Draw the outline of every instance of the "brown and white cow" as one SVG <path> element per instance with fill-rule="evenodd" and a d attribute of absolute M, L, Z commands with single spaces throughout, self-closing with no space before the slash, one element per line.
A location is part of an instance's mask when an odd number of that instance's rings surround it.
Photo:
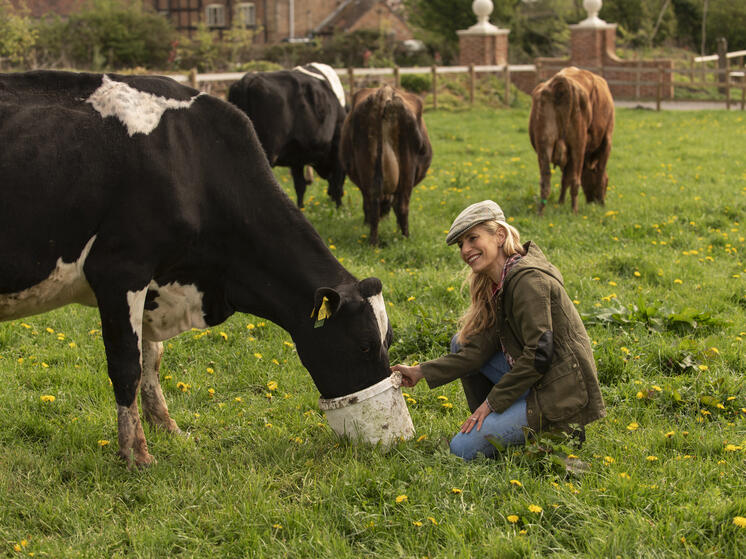
<path fill-rule="evenodd" d="M 378 244 L 378 222 L 393 206 L 402 235 L 409 237 L 408 223 L 409 203 L 413 187 L 424 179 L 432 158 L 432 150 L 423 118 L 423 105 L 421 99 L 416 95 L 385 85 L 379 88 L 368 88 L 357 91 L 353 97 L 351 110 L 344 122 L 340 150 L 342 163 L 349 177 L 362 190 L 365 222 L 370 224 L 370 244 Z"/>
<path fill-rule="evenodd" d="M 606 168 L 611 148 L 614 119 L 614 103 L 606 81 L 601 77 L 591 72 L 568 66 L 547 81 L 540 84 L 533 90 L 529 126 L 531 143 L 537 153 L 541 179 L 541 195 L 538 212 L 542 214 L 551 190 L 551 177 L 550 164 L 560 167 L 563 172 L 559 202 L 563 203 L 567 188 L 570 188 L 573 212 L 577 213 L 577 194 L 581 184 L 588 203 L 593 202 L 604 203 L 608 179 Z"/>

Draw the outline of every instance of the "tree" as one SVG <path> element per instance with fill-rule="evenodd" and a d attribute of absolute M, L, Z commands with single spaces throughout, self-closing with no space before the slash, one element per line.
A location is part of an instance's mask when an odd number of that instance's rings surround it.
<path fill-rule="evenodd" d="M 12 5 L 9 0 L 0 0 L 0 66 L 4 57 L 14 64 L 25 63 L 29 57 L 37 39 L 38 34 L 29 16 L 29 11 L 25 3 L 21 0 L 17 8 Z"/>

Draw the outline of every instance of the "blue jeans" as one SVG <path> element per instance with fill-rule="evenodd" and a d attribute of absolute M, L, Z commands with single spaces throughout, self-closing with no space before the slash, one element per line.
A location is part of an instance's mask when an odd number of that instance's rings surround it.
<path fill-rule="evenodd" d="M 486 437 L 494 437 L 497 442 L 503 446 L 524 444 L 525 440 L 523 428 L 527 426 L 526 401 L 527 392 L 502 413 L 491 412 L 485 419 L 480 430 L 475 427 L 468 433 L 457 433 L 450 442 L 450 451 L 465 460 L 471 460 L 481 453 L 488 457 L 492 456 L 498 451 Z M 502 351 L 499 351 L 476 372 L 462 378 L 462 382 L 469 406 L 472 412 L 483 403 L 492 387 L 510 370 L 507 360 Z M 451 352 L 457 352 L 460 348 L 455 335 L 451 342 Z"/>

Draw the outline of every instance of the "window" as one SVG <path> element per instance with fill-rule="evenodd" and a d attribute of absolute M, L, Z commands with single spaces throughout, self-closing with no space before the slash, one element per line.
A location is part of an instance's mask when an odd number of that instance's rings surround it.
<path fill-rule="evenodd" d="M 241 27 L 254 27 L 256 24 L 256 15 L 255 4 L 252 2 L 237 3 L 236 10 L 236 14 L 237 24 Z"/>
<path fill-rule="evenodd" d="M 205 9 L 206 10 L 205 15 L 206 23 L 208 27 L 225 27 L 225 6 L 221 4 L 208 4 Z"/>

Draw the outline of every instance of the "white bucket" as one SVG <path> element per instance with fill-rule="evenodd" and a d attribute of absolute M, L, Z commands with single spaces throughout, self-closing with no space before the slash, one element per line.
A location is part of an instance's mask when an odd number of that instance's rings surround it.
<path fill-rule="evenodd" d="M 332 399 L 319 399 L 319 408 L 325 412 L 328 423 L 338 435 L 361 440 L 374 444 L 380 443 L 387 447 L 395 442 L 412 438 L 415 431 L 408 409 L 400 389 L 401 383 L 401 373 L 395 372 L 389 377 L 376 384 L 355 393 Z"/>

